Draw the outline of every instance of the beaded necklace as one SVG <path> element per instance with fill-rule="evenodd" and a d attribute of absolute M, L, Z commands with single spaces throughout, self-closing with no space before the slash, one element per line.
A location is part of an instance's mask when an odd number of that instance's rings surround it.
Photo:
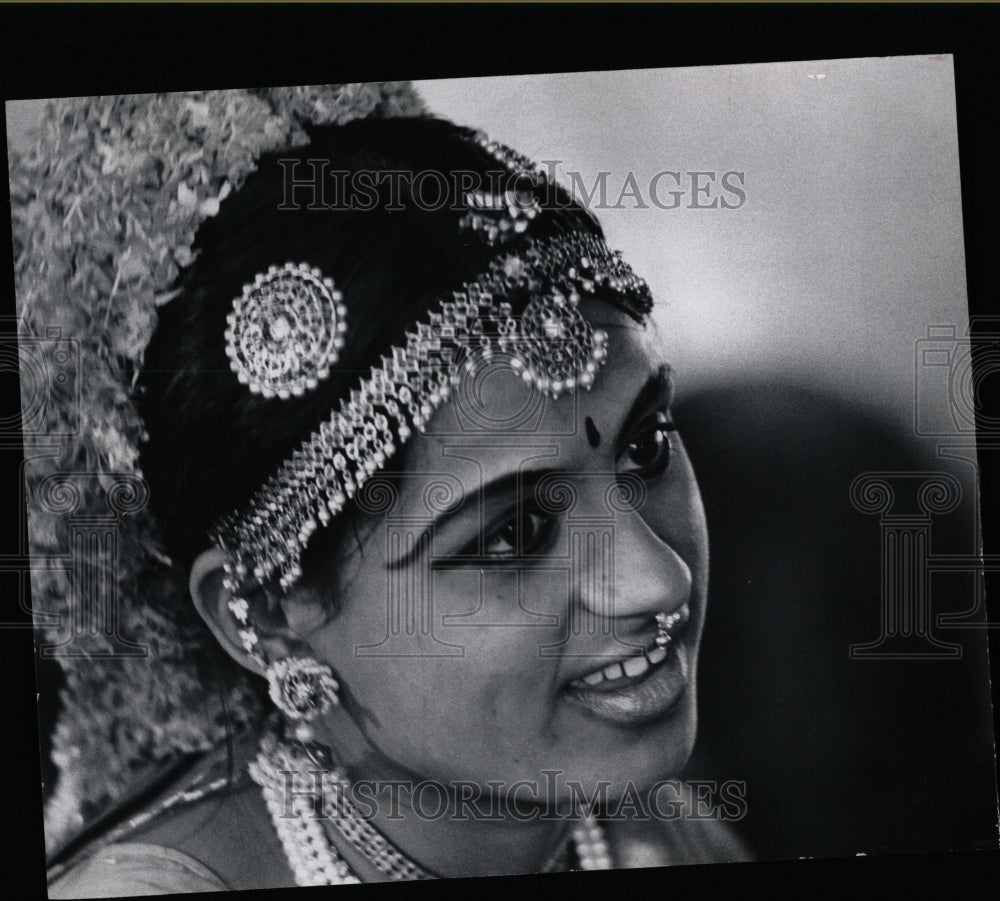
<path fill-rule="evenodd" d="M 328 818 L 339 835 L 385 876 L 395 881 L 441 878 L 404 855 L 358 811 L 347 795 L 348 784 L 342 771 L 329 767 L 317 768 L 317 761 L 294 743 L 278 741 L 272 734 L 262 738 L 259 755 L 249 766 L 250 777 L 260 786 L 275 829 L 298 885 L 303 886 L 350 884 L 360 881 L 326 836 L 321 821 Z M 572 829 L 572 839 L 579 870 L 610 869 L 612 865 L 608 846 L 602 826 L 592 814 L 587 814 Z M 543 873 L 558 869 L 567 849 L 563 844 L 543 868 Z M 289 776 L 294 789 L 289 799 L 287 792 Z"/>

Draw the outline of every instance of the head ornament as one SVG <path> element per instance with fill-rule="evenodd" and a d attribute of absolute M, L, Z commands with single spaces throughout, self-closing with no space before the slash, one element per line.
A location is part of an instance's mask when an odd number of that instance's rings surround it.
<path fill-rule="evenodd" d="M 423 431 L 434 412 L 448 399 L 466 371 L 472 371 L 483 358 L 505 363 L 533 388 L 552 398 L 579 388 L 589 389 L 606 357 L 606 333 L 591 326 L 577 308 L 582 295 L 610 298 L 641 320 L 653 306 L 648 286 L 598 236 L 578 232 L 538 241 L 528 240 L 522 249 L 499 254 L 479 277 L 467 282 L 436 304 L 432 311 L 407 334 L 405 343 L 392 347 L 329 416 L 254 495 L 246 507 L 218 522 L 212 537 L 230 553 L 229 586 L 238 604 L 241 587 L 251 578 L 260 583 L 277 578 L 281 588 L 288 590 L 301 575 L 301 556 L 313 532 L 339 513 L 370 477 L 382 467 L 414 433 Z M 514 312 L 513 297 L 531 297 L 520 314 Z M 250 632 L 244 639 L 249 652 L 256 649 Z"/>

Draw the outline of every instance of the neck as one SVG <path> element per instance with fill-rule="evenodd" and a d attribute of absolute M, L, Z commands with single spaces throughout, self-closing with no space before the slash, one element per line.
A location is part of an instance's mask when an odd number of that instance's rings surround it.
<path fill-rule="evenodd" d="M 478 791 L 472 782 L 446 784 L 409 771 L 379 751 L 346 716 L 339 716 L 335 727 L 317 724 L 316 739 L 331 748 L 335 762 L 351 783 L 348 793 L 358 812 L 391 841 L 394 846 L 423 869 L 442 877 L 527 874 L 562 868 L 573 825 L 571 818 L 551 815 L 553 811 L 519 805 L 515 815 L 504 798 Z M 339 850 L 346 844 L 338 829 L 331 824 L 327 833 Z"/>

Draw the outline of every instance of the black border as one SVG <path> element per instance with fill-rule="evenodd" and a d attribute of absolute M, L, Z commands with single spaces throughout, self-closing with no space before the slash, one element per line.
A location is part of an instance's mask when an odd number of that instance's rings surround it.
<path fill-rule="evenodd" d="M 563 71 L 580 71 L 939 53 L 954 53 L 970 312 L 977 317 L 1000 313 L 994 281 L 998 170 L 995 164 L 1000 68 L 995 63 L 1000 7 L 975 4 L 555 4 L 542 5 L 364 4 L 0 5 L 0 67 L 3 99 L 113 93 Z M 357 896 L 435 897 L 496 891 L 534 896 L 552 892 L 603 894 L 766 889 L 851 891 L 887 880 L 896 892 L 922 886 L 937 876 L 954 882 L 997 877 L 1000 852 L 961 852 L 703 867 L 360 887 Z M 5 879 L 26 897 L 45 897 L 37 744 L 7 739 L 4 773 L 3 851 Z M 30 631 L 0 629 L 3 714 L 7 737 L 34 733 L 21 725 L 37 722 Z M 994 510 L 1000 509 L 995 464 L 983 472 L 982 503 L 987 554 L 999 552 Z M 14 315 L 11 256 L 2 255 L 0 316 Z M 2 485 L 12 490 L 5 511 L 21 510 L 17 473 L 5 472 Z M 8 377 L 0 394 L 4 416 L 18 411 L 18 395 Z M 998 384 L 994 376 L 984 399 L 995 416 Z M 23 524 L 10 516 L 2 532 L 12 537 Z M 247 897 L 286 898 L 286 892 L 260 890 Z M 992 669 L 995 686 L 1000 672 L 994 635 Z M 995 591 L 990 595 L 991 619 L 1000 618 Z M 9 219 L 1 224 L 10 247 Z"/>

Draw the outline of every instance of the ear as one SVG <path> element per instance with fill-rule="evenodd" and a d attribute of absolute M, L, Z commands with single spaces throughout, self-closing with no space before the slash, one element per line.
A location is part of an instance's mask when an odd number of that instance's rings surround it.
<path fill-rule="evenodd" d="M 223 586 L 224 567 L 228 557 L 220 548 L 212 547 L 199 555 L 193 563 L 189 579 L 189 591 L 196 609 L 224 650 L 241 666 L 261 676 L 266 675 L 258 662 L 246 651 L 238 635 L 239 624 L 228 606 L 232 593 Z"/>
<path fill-rule="evenodd" d="M 250 606 L 249 616 L 259 636 L 261 649 L 269 661 L 302 652 L 308 632 L 324 624 L 326 617 L 323 606 L 308 590 L 297 587 L 282 597 L 276 610 L 271 610 L 262 591 L 253 591 L 247 599 Z M 239 624 L 228 605 L 233 594 L 223 586 L 224 568 L 228 558 L 225 552 L 215 546 L 199 554 L 192 566 L 189 581 L 189 590 L 196 609 L 224 650 L 241 666 L 261 676 L 266 674 L 260 665 L 245 649 L 239 635 Z"/>

